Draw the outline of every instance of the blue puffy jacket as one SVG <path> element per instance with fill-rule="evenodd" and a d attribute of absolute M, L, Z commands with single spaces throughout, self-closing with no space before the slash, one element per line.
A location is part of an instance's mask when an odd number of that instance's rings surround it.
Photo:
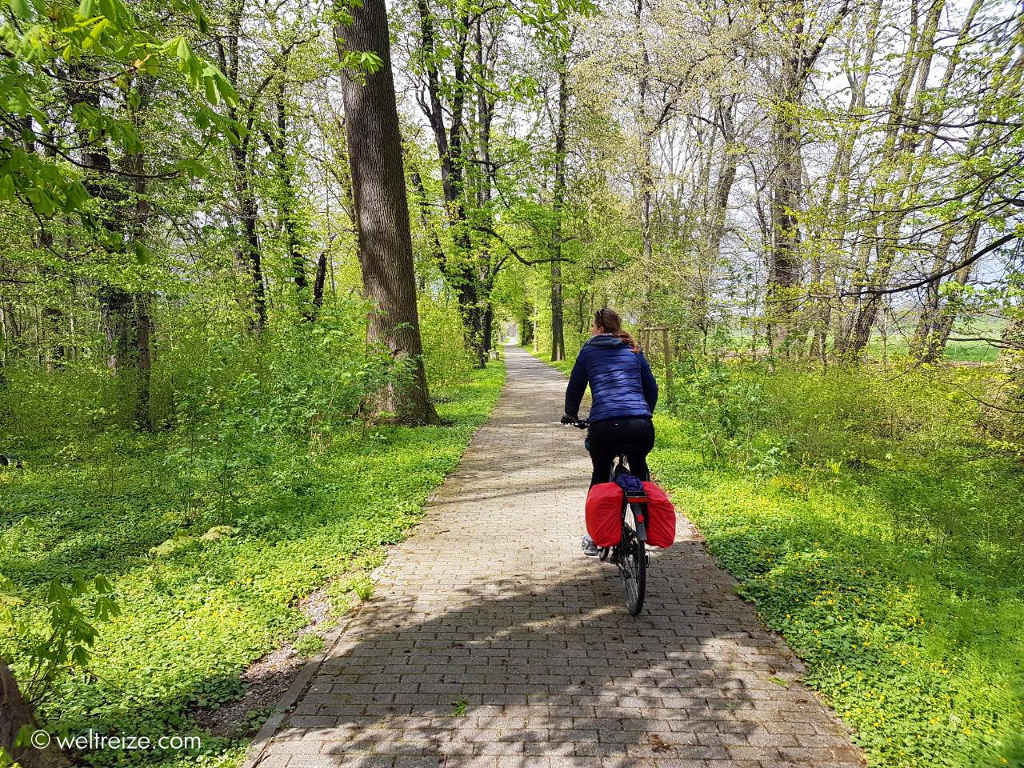
<path fill-rule="evenodd" d="M 636 352 L 619 338 L 606 334 L 600 334 L 593 337 L 583 345 L 574 364 L 565 396 L 565 414 L 576 417 L 588 382 L 591 388 L 592 404 L 589 417 L 591 422 L 630 417 L 651 417 L 657 403 L 658 387 L 649 365 L 642 352 Z"/>

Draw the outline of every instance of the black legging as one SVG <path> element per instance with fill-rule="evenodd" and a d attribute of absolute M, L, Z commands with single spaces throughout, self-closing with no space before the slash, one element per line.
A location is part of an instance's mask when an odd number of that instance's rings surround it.
<path fill-rule="evenodd" d="M 630 418 L 604 420 L 593 423 L 589 427 L 587 445 L 592 459 L 593 467 L 591 485 L 610 481 L 612 463 L 617 455 L 625 453 L 632 474 L 643 480 L 649 480 L 649 472 L 646 461 L 646 455 L 653 449 L 655 438 L 653 424 L 650 418 Z"/>

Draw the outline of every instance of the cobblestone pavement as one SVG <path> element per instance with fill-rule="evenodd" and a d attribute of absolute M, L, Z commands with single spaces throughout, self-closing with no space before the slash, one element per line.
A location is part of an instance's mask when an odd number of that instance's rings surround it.
<path fill-rule="evenodd" d="M 580 431 L 558 425 L 565 385 L 564 376 L 515 347 L 506 347 L 508 380 L 490 421 L 478 431 L 459 466 L 429 503 L 425 520 L 408 540 L 392 549 L 372 598 L 329 638 L 325 654 L 310 663 L 255 740 L 246 765 L 272 768 L 326 766 L 439 766 L 476 767 L 635 766 L 725 768 L 860 766 L 862 758 L 833 714 L 795 680 L 803 669 L 781 639 L 764 629 L 751 608 L 735 595 L 735 581 L 712 561 L 695 530 L 681 518 L 676 546 L 652 553 L 646 606 L 635 620 L 625 612 L 620 580 L 614 567 L 583 556 L 579 549 L 589 469 Z"/>

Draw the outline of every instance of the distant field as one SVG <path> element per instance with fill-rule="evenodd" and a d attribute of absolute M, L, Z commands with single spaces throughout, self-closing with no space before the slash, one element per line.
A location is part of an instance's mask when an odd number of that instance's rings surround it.
<path fill-rule="evenodd" d="M 957 361 L 990 362 L 995 362 L 998 358 L 999 350 L 995 347 L 984 342 L 960 342 L 952 341 L 948 343 L 944 358 L 948 360 Z"/>
<path fill-rule="evenodd" d="M 994 346 L 983 341 L 949 341 L 944 357 L 948 360 L 982 362 L 995 362 L 999 355 L 999 349 Z M 1006 322 L 1000 318 L 974 321 L 954 329 L 952 336 L 971 337 L 1000 338 L 1006 329 Z"/>
<path fill-rule="evenodd" d="M 990 363 L 998 361 L 999 349 L 985 342 L 979 341 L 950 341 L 947 345 L 943 359 L 956 362 L 981 362 Z M 880 338 L 876 337 L 868 344 L 868 353 L 871 358 L 881 359 L 884 353 L 890 356 L 909 354 L 909 343 L 903 337 L 889 337 L 884 344 Z"/>
<path fill-rule="evenodd" d="M 885 356 L 896 356 L 908 354 L 910 333 L 913 329 L 913 323 L 903 322 L 900 329 L 890 328 L 884 340 L 878 329 L 873 334 L 867 348 L 869 357 L 880 360 Z M 956 362 L 981 362 L 988 363 L 997 362 L 1000 349 L 984 341 L 948 341 L 943 359 Z M 1006 323 L 1001 320 L 974 320 L 955 329 L 951 336 L 998 338 L 1002 335 Z M 750 346 L 750 330 L 736 330 L 731 337 L 731 346 L 748 351 Z M 760 346 L 759 353 L 766 353 L 766 349 Z"/>

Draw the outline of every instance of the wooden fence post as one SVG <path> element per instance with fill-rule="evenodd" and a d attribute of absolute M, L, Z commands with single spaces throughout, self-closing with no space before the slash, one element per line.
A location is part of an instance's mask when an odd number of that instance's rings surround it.
<path fill-rule="evenodd" d="M 666 375 L 666 385 L 668 392 L 668 401 L 670 404 L 673 400 L 673 385 L 671 361 L 671 349 L 669 343 L 668 327 L 662 328 L 662 335 Z"/>
<path fill-rule="evenodd" d="M 648 362 L 654 363 L 651 346 L 652 332 L 661 332 L 661 337 L 663 360 L 665 368 L 665 378 L 668 403 L 673 401 L 673 388 L 672 355 L 669 340 L 669 329 L 666 325 L 656 327 L 639 328 L 640 345 L 648 357 Z"/>

